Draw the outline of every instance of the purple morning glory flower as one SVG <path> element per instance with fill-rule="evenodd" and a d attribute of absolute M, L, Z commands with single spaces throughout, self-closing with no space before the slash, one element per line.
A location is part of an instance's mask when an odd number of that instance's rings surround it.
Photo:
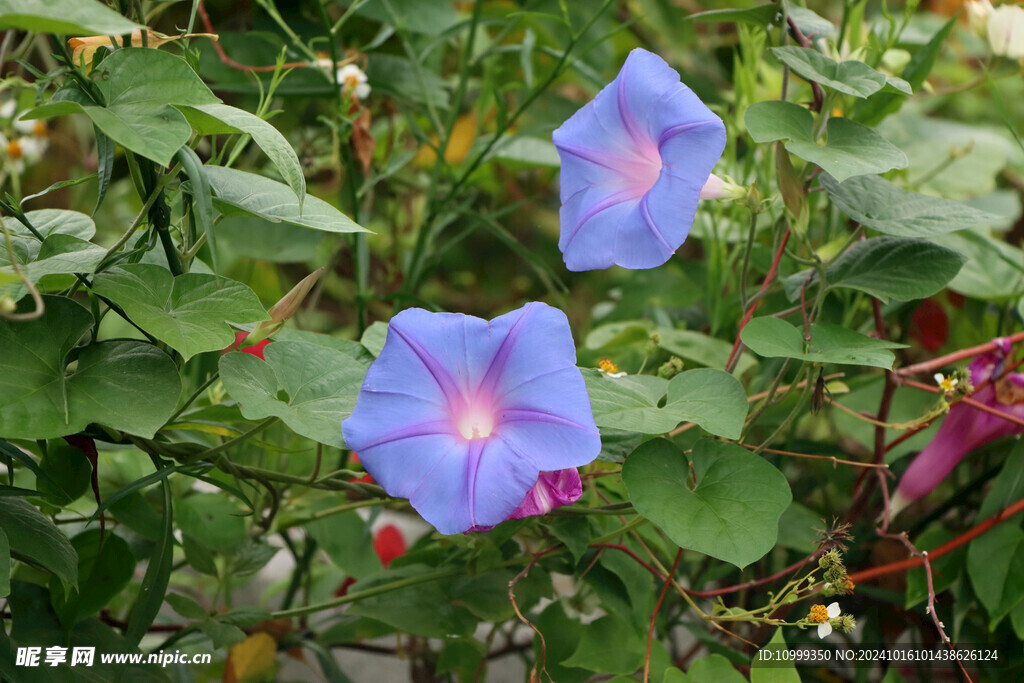
<path fill-rule="evenodd" d="M 929 494 L 967 454 L 996 439 L 1021 433 L 1021 426 L 961 402 L 952 405 L 931 442 L 919 453 L 903 475 L 891 503 L 891 514 L 895 514 L 911 503 Z M 971 394 L 971 398 L 985 405 L 1024 420 L 1024 373 L 1010 373 Z M 1000 347 L 995 351 L 976 357 L 969 367 L 972 385 L 977 386 L 1003 371 L 1005 360 L 1012 348 L 1007 339 L 996 339 Z"/>
<path fill-rule="evenodd" d="M 462 314 L 431 313 L 421 309 L 404 310 L 391 320 L 385 346 L 365 377 L 353 414 L 341 425 L 348 448 L 358 451 L 362 465 L 391 496 L 408 498 L 415 509 L 441 533 L 452 534 L 497 525 L 521 506 L 541 474 L 586 465 L 598 455 L 601 446 L 584 381 L 575 363 L 575 349 L 567 319 L 562 312 L 543 303 L 532 303 L 490 321 Z"/>
<path fill-rule="evenodd" d="M 632 50 L 617 78 L 552 134 L 561 159 L 560 247 L 568 270 L 577 271 L 608 268 L 615 264 L 628 268 L 652 268 L 665 263 L 688 236 L 702 189 L 725 146 L 725 125 L 679 79 L 679 75 L 658 56 L 641 49 Z"/>

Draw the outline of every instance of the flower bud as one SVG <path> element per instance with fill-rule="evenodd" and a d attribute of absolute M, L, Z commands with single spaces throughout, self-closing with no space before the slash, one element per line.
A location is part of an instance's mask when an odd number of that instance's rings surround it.
<path fill-rule="evenodd" d="M 16 303 L 11 297 L 5 296 L 0 298 L 0 313 L 10 313 L 14 312 L 16 308 Z"/>
<path fill-rule="evenodd" d="M 680 373 L 681 373 L 684 367 L 684 362 L 679 357 L 673 356 L 670 359 L 660 366 L 657 373 L 659 377 L 666 379 L 670 379 Z"/>
<path fill-rule="evenodd" d="M 733 179 L 728 176 L 719 176 L 711 174 L 701 190 L 699 198 L 703 200 L 716 199 L 727 200 L 741 200 L 746 198 L 748 192 L 746 188 L 736 183 Z"/>
<path fill-rule="evenodd" d="M 661 340 L 661 335 L 653 331 L 650 335 L 645 346 L 644 354 L 648 356 L 656 354 L 660 348 Z"/>
<path fill-rule="evenodd" d="M 855 629 L 856 625 L 855 618 L 849 614 L 845 614 L 831 621 L 832 625 L 838 630 L 844 633 L 850 633 Z"/>
<path fill-rule="evenodd" d="M 269 321 L 261 321 L 239 346 L 246 347 L 255 345 L 279 331 L 286 321 L 292 317 L 298 310 L 306 296 L 323 272 L 323 268 L 319 268 L 298 283 L 268 311 L 271 318 Z"/>

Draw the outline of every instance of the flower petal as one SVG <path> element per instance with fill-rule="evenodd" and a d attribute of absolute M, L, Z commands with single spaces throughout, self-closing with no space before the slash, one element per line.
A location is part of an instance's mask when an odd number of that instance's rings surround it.
<path fill-rule="evenodd" d="M 838 602 L 834 602 L 829 604 L 827 608 L 827 614 L 830 619 L 835 618 L 841 615 L 841 610 Z"/>
<path fill-rule="evenodd" d="M 832 633 L 832 627 L 830 623 L 826 621 L 827 622 L 820 623 L 817 628 L 817 632 L 819 639 L 823 639 Z"/>
<path fill-rule="evenodd" d="M 437 461 L 421 485 L 411 493 L 410 502 L 417 511 L 442 534 L 453 534 L 465 531 L 477 526 L 493 526 L 505 520 L 522 501 L 536 481 L 536 471 L 532 465 L 509 450 L 499 439 L 476 439 L 464 442 Z"/>
<path fill-rule="evenodd" d="M 530 490 L 521 504 L 509 515 L 508 519 L 517 519 L 545 514 L 556 508 L 571 504 L 577 501 L 582 496 L 582 483 L 577 468 L 567 468 L 554 472 L 541 472 L 536 483 Z"/>
<path fill-rule="evenodd" d="M 951 407 L 931 442 L 922 450 L 903 474 L 892 501 L 891 514 L 895 514 L 911 503 L 929 494 L 967 454 L 996 439 L 1024 432 L 1018 424 L 960 402 Z M 1002 370 L 1004 359 L 1010 350 L 1004 340 L 995 340 L 1002 343 L 997 350 L 977 357 L 969 366 L 972 385 L 978 386 Z M 1000 401 L 996 385 L 987 385 L 973 394 L 971 399 L 997 410 L 1024 420 L 1024 402 Z M 1011 373 L 1000 381 L 1024 387 L 1024 373 Z"/>

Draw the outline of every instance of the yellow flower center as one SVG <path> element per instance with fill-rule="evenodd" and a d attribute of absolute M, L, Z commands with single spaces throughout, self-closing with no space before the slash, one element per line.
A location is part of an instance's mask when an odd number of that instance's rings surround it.
<path fill-rule="evenodd" d="M 816 623 L 825 623 L 828 619 L 827 609 L 824 605 L 816 604 L 810 607 L 810 612 L 807 619 Z"/>
<path fill-rule="evenodd" d="M 360 85 L 360 81 L 357 75 L 352 74 L 345 77 L 344 80 L 344 88 L 348 91 L 354 92 L 356 88 Z"/>
<path fill-rule="evenodd" d="M 610 360 L 610 359 L 600 359 L 598 366 L 601 371 L 608 374 L 615 373 L 619 371 L 617 365 Z"/>
<path fill-rule="evenodd" d="M 6 152 L 9 158 L 16 160 L 22 158 L 23 152 L 21 146 L 17 140 L 12 140 L 7 143 Z"/>
<path fill-rule="evenodd" d="M 45 122 L 41 120 L 37 120 L 33 126 L 33 136 L 40 138 L 46 138 L 48 130 Z"/>

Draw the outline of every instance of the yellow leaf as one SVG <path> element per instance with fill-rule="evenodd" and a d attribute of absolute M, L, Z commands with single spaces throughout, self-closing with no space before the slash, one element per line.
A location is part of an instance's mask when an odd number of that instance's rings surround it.
<path fill-rule="evenodd" d="M 109 47 L 113 45 L 111 37 L 103 35 L 70 38 L 67 42 L 73 51 L 71 60 L 78 65 L 84 64 L 87 68 L 91 68 L 93 57 L 97 49 L 105 46 Z M 158 48 L 165 44 L 179 39 L 183 37 L 205 37 L 215 40 L 219 39 L 216 34 L 199 33 L 174 36 L 163 36 L 151 31 L 147 31 L 146 46 L 153 48 Z M 136 30 L 131 35 L 130 47 L 143 47 L 142 30 Z"/>
<path fill-rule="evenodd" d="M 246 683 L 267 680 L 275 664 L 277 644 L 273 637 L 264 632 L 258 632 L 250 635 L 243 641 L 235 645 L 230 649 L 225 668 L 224 683 Z"/>
<path fill-rule="evenodd" d="M 477 123 L 476 116 L 472 113 L 468 113 L 459 117 L 453 128 L 451 136 L 444 155 L 445 162 L 451 165 L 461 164 L 466 159 L 475 139 L 477 131 Z M 434 148 L 438 145 L 438 136 L 431 136 L 432 146 L 425 145 L 421 147 L 415 159 L 416 163 L 421 166 L 431 166 L 436 162 L 437 156 Z"/>

